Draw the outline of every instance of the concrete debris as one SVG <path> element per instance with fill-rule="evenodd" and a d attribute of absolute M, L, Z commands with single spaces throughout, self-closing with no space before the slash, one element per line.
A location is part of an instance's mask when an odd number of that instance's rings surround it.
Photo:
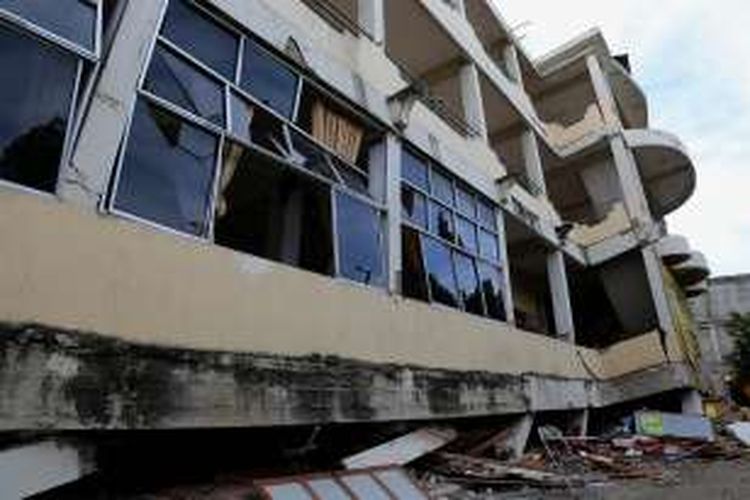
<path fill-rule="evenodd" d="M 727 426 L 727 430 L 737 439 L 745 445 L 750 447 L 750 423 L 746 422 L 737 422 Z"/>
<path fill-rule="evenodd" d="M 458 435 L 454 429 L 424 428 L 344 459 L 342 463 L 348 470 L 399 465 L 404 465 L 441 448 L 455 439 Z"/>

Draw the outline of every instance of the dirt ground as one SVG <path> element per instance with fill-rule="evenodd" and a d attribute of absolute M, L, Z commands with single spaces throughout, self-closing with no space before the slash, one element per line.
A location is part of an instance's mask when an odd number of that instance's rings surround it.
<path fill-rule="evenodd" d="M 708 462 L 701 461 L 680 463 L 670 467 L 666 479 L 661 482 L 634 480 L 588 486 L 583 490 L 568 492 L 556 492 L 528 491 L 502 494 L 469 496 L 476 499 L 521 500 L 636 500 L 647 499 L 670 500 L 750 500 L 750 459 Z"/>

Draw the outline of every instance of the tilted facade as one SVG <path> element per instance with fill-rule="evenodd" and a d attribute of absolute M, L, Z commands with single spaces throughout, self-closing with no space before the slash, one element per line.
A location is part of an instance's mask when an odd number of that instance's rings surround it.
<path fill-rule="evenodd" d="M 674 391 L 688 393 L 700 387 L 699 352 L 685 297 L 698 292 L 708 272 L 705 260 L 665 233 L 664 217 L 682 205 L 694 191 L 695 170 L 684 146 L 673 135 L 649 129 L 647 100 L 622 58 L 612 55 L 600 32 L 592 31 L 538 60 L 530 60 L 492 2 L 481 0 L 103 0 L 0 3 L 0 179 L 0 431 L 241 427 L 447 418 L 556 411 L 587 412 Z"/>

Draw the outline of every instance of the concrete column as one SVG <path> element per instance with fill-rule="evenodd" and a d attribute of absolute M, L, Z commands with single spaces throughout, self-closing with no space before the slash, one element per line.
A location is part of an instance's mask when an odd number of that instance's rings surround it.
<path fill-rule="evenodd" d="M 575 342 L 574 326 L 568 281 L 564 257 L 564 253 L 560 250 L 556 250 L 547 256 L 547 269 L 548 279 L 554 312 L 554 318 L 557 331 L 559 337 L 573 343 Z"/>
<path fill-rule="evenodd" d="M 388 268 L 389 277 L 388 282 L 389 291 L 394 294 L 401 294 L 402 260 L 401 215 L 401 172 L 402 146 L 397 137 L 389 134 L 386 138 L 386 205 L 388 209 L 386 227 L 386 233 Z"/>
<path fill-rule="evenodd" d="M 503 54 L 504 62 L 508 73 L 511 79 L 523 88 L 524 86 L 523 78 L 520 64 L 518 56 L 518 50 L 516 46 L 510 43 L 504 48 Z"/>
<path fill-rule="evenodd" d="M 385 41 L 385 0 L 358 0 L 358 6 L 359 24 L 372 38 L 377 43 L 382 45 Z"/>
<path fill-rule="evenodd" d="M 465 18 L 466 17 L 466 13 L 465 0 L 444 0 L 453 5 L 456 10 L 459 14 L 460 15 Z"/>
<path fill-rule="evenodd" d="M 522 133 L 521 138 L 522 151 L 526 175 L 541 191 L 545 197 L 547 194 L 546 182 L 539 147 L 538 140 L 535 133 L 531 129 L 527 129 Z"/>
<path fill-rule="evenodd" d="M 76 481 L 94 471 L 94 465 L 86 459 L 85 454 L 79 449 L 69 445 L 49 441 L 42 443 L 32 444 L 0 451 L 0 497 L 4 500 L 11 500 L 27 498 Z"/>
<path fill-rule="evenodd" d="M 508 439 L 507 444 L 509 450 L 511 451 L 514 458 L 521 458 L 525 451 L 534 422 L 534 418 L 533 414 L 526 414 L 522 416 L 513 424 L 511 437 Z"/>
<path fill-rule="evenodd" d="M 606 124 L 619 130 L 622 129 L 622 123 L 619 115 L 619 111 L 608 79 L 605 75 L 596 56 L 590 55 L 587 59 L 587 66 L 592 83 L 599 106 Z"/>
<path fill-rule="evenodd" d="M 577 430 L 577 437 L 584 437 L 588 436 L 588 432 L 590 412 L 587 408 L 577 412 L 573 415 L 571 423 L 571 427 L 575 430 Z"/>
<path fill-rule="evenodd" d="M 657 314 L 660 329 L 668 335 L 675 335 L 675 331 L 670 307 L 666 291 L 660 258 L 654 246 L 646 247 L 641 250 L 654 304 Z"/>
<path fill-rule="evenodd" d="M 697 415 L 704 416 L 703 404 L 703 400 L 700 393 L 696 390 L 687 390 L 682 396 L 682 413 L 689 415 Z"/>
<path fill-rule="evenodd" d="M 155 0 L 147 2 L 129 2 L 124 11 L 108 57 L 108 63 L 104 67 L 93 93 L 90 105 L 81 125 L 77 144 L 69 164 L 63 167 L 59 192 L 60 198 L 91 208 L 96 208 L 105 195 L 116 160 L 120 144 L 133 109 L 140 77 L 144 71 L 157 35 L 160 20 L 167 0 Z"/>
<path fill-rule="evenodd" d="M 474 128 L 479 135 L 479 139 L 488 142 L 488 134 L 484 105 L 478 69 L 474 63 L 469 62 L 460 68 L 459 73 L 460 88 L 465 120 Z"/>
<path fill-rule="evenodd" d="M 504 287 L 504 301 L 507 323 L 515 325 L 514 303 L 512 289 L 512 282 L 510 274 L 510 263 L 508 250 L 505 225 L 504 210 L 498 210 L 497 223 L 500 236 L 502 241 L 500 247 Z"/>
<path fill-rule="evenodd" d="M 627 146 L 622 135 L 615 135 L 610 140 L 610 146 L 612 151 L 616 169 L 620 182 L 625 203 L 631 218 L 641 222 L 641 225 L 646 226 L 650 225 L 652 218 L 646 195 L 634 155 Z"/>

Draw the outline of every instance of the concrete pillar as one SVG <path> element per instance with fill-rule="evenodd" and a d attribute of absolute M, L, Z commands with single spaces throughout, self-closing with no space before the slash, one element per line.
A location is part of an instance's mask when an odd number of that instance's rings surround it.
<path fill-rule="evenodd" d="M 488 134 L 484 105 L 478 69 L 474 63 L 469 62 L 460 68 L 459 73 L 460 88 L 465 120 L 474 128 L 479 135 L 479 139 L 488 142 Z"/>
<path fill-rule="evenodd" d="M 660 329 L 668 335 L 675 335 L 675 330 L 670 307 L 666 291 L 661 261 L 658 252 L 654 246 L 645 247 L 641 250 L 647 275 L 652 297 L 656 311 Z"/>
<path fill-rule="evenodd" d="M 588 432 L 590 412 L 589 409 L 584 409 L 579 411 L 574 414 L 571 420 L 571 426 L 573 430 L 577 431 L 577 437 L 584 437 L 588 436 Z"/>
<path fill-rule="evenodd" d="M 652 218 L 646 195 L 635 158 L 632 152 L 627 146 L 622 135 L 615 135 L 610 140 L 610 146 L 612 151 L 616 170 L 619 178 L 625 204 L 631 217 L 636 220 L 641 222 L 641 225 L 645 227 L 650 225 Z"/>
<path fill-rule="evenodd" d="M 387 254 L 389 279 L 388 284 L 389 291 L 394 294 L 401 294 L 402 258 L 401 217 L 401 173 L 402 145 L 395 135 L 387 135 L 386 140 L 386 197 L 385 201 L 388 209 L 386 227 Z"/>
<path fill-rule="evenodd" d="M 697 415 L 704 416 L 703 401 L 701 395 L 697 390 L 687 390 L 682 396 L 682 413 L 689 415 Z"/>
<path fill-rule="evenodd" d="M 466 11 L 465 0 L 447 0 L 449 4 L 450 2 L 459 14 L 460 15 L 465 18 L 466 16 Z"/>
<path fill-rule="evenodd" d="M 385 41 L 385 0 L 358 0 L 358 6 L 359 24 L 370 36 L 377 44 L 383 44 Z"/>
<path fill-rule="evenodd" d="M 503 56 L 505 65 L 507 72 L 511 79 L 523 88 L 524 86 L 522 72 L 518 56 L 518 50 L 516 46 L 510 43 L 503 49 Z"/>
<path fill-rule="evenodd" d="M 501 240 L 500 248 L 504 285 L 504 301 L 507 323 L 515 326 L 515 315 L 514 302 L 512 290 L 512 282 L 510 274 L 510 263 L 507 243 L 504 212 L 501 208 L 497 213 L 497 224 Z"/>
<path fill-rule="evenodd" d="M 556 250 L 547 256 L 547 269 L 548 279 L 554 312 L 554 318 L 557 331 L 559 337 L 573 343 L 575 342 L 574 326 L 568 281 L 564 257 L 564 253 L 560 250 Z"/>
<path fill-rule="evenodd" d="M 521 458 L 525 451 L 534 422 L 534 415 L 529 413 L 522 416 L 513 424 L 511 436 L 506 443 L 514 458 Z"/>
<path fill-rule="evenodd" d="M 546 182 L 539 147 L 538 140 L 535 133 L 530 128 L 521 133 L 521 142 L 525 171 L 527 176 L 539 189 L 542 195 L 547 196 Z"/>
<path fill-rule="evenodd" d="M 619 111 L 608 79 L 605 75 L 596 56 L 590 55 L 587 59 L 587 66 L 597 100 L 605 122 L 606 124 L 619 130 L 622 129 L 622 123 L 619 115 Z"/>
<path fill-rule="evenodd" d="M 108 62 L 104 67 L 94 91 L 90 105 L 81 125 L 76 148 L 68 165 L 63 166 L 59 191 L 59 196 L 65 200 L 90 208 L 96 208 L 105 195 L 130 115 L 133 110 L 141 74 L 145 71 L 156 37 L 163 11 L 166 7 L 166 0 L 156 0 L 147 2 L 129 2 L 124 11 L 109 53 Z"/>
<path fill-rule="evenodd" d="M 76 481 L 94 471 L 93 463 L 88 460 L 86 455 L 81 449 L 52 441 L 47 442 L 27 445 L 0 451 L 0 497 L 4 500 L 13 500 L 27 498 Z"/>

